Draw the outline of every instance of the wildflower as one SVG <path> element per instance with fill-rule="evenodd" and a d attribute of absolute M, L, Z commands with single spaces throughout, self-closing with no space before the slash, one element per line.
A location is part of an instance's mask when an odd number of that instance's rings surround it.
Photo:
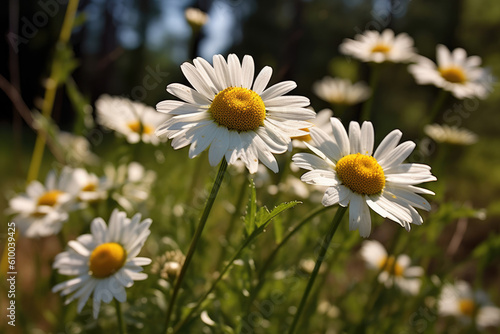
<path fill-rule="evenodd" d="M 197 8 L 187 8 L 184 13 L 187 21 L 192 28 L 193 30 L 197 31 L 203 26 L 206 24 L 209 18 L 207 14 L 199 9 Z"/>
<path fill-rule="evenodd" d="M 81 312 L 91 294 L 93 295 L 93 314 L 94 318 L 98 317 L 101 302 L 110 303 L 114 297 L 119 302 L 126 302 L 126 293 L 125 289 L 133 285 L 134 281 L 147 279 L 147 274 L 141 272 L 143 266 L 151 263 L 151 259 L 143 257 L 137 257 L 150 232 L 151 219 L 141 220 L 141 215 L 137 214 L 129 219 L 126 214 L 115 209 L 111 214 L 108 227 L 102 218 L 95 218 L 91 224 L 91 234 L 80 235 L 76 241 L 69 241 L 68 250 L 57 255 L 54 262 L 53 266 L 61 275 L 76 276 L 70 280 L 60 283 L 53 287 L 52 292 L 61 292 L 62 296 L 72 295 L 66 299 L 66 305 L 78 298 L 77 312 Z"/>
<path fill-rule="evenodd" d="M 208 157 L 211 165 L 215 167 L 224 157 L 230 166 L 239 159 L 243 161 L 251 173 L 256 173 L 259 160 L 272 171 L 278 172 L 278 165 L 273 153 L 283 153 L 288 150 L 291 141 L 290 137 L 306 135 L 306 131 L 300 130 L 310 127 L 310 123 L 304 121 L 315 117 L 315 112 L 306 108 L 309 104 L 309 100 L 301 96 L 282 96 L 296 87 L 295 81 L 287 81 L 276 84 L 266 89 L 273 70 L 269 66 L 264 67 L 254 80 L 254 62 L 251 56 L 244 56 L 241 65 L 237 55 L 231 54 L 226 61 L 221 55 L 214 55 L 213 60 L 213 67 L 205 60 L 199 57 L 193 60 L 194 65 L 187 63 L 181 64 L 181 70 L 195 89 L 176 83 L 168 85 L 167 91 L 184 101 L 165 100 L 157 104 L 157 110 L 174 116 L 155 131 L 158 136 L 165 135 L 172 140 L 172 145 L 176 150 L 191 144 L 188 157 L 192 158 L 209 148 Z"/>
<path fill-rule="evenodd" d="M 446 143 L 456 145 L 469 145 L 473 144 L 477 142 L 477 135 L 466 129 L 453 126 L 434 124 L 430 125 L 426 125 L 424 128 L 424 131 L 430 138 L 439 143 Z"/>
<path fill-rule="evenodd" d="M 393 256 L 388 256 L 387 252 L 383 245 L 377 241 L 371 240 L 367 240 L 363 242 L 361 250 L 361 255 L 370 268 L 381 271 L 378 277 L 379 282 L 383 284 L 387 287 L 390 287 L 394 284 L 404 292 L 413 295 L 418 294 L 421 284 L 421 277 L 423 274 L 423 268 L 418 266 L 410 266 L 411 260 L 407 254 L 401 254 L 396 258 Z"/>
<path fill-rule="evenodd" d="M 354 40 L 350 39 L 345 39 L 339 47 L 341 53 L 351 56 L 365 62 L 373 62 L 378 63 L 387 62 L 402 63 L 412 61 L 416 57 L 413 39 L 405 33 L 401 33 L 395 36 L 393 30 L 387 29 L 381 33 L 374 31 L 366 31 L 362 34 L 356 35 Z"/>
<path fill-rule="evenodd" d="M 160 140 L 154 134 L 154 129 L 159 125 L 168 119 L 168 117 L 157 113 L 155 109 L 144 104 L 121 97 L 112 97 L 108 95 L 103 95 L 96 101 L 97 117 L 98 123 L 119 133 L 126 137 L 127 142 L 132 143 L 137 143 L 140 141 L 157 145 Z"/>
<path fill-rule="evenodd" d="M 90 145 L 89 141 L 84 137 L 75 135 L 71 133 L 62 131 L 57 135 L 58 143 L 62 149 L 64 156 L 65 160 L 68 164 L 77 166 L 85 164 L 90 165 L 96 165 L 99 160 L 98 156 L 91 152 Z"/>
<path fill-rule="evenodd" d="M 492 80 L 489 71 L 480 67 L 481 62 L 481 58 L 477 56 L 472 56 L 468 57 L 466 52 L 463 48 L 458 48 L 450 52 L 446 46 L 442 45 L 437 45 L 437 64 L 425 57 L 419 57 L 417 63 L 409 66 L 408 70 L 412 73 L 417 83 L 422 85 L 431 84 L 450 92 L 458 99 L 475 98 L 485 99 L 492 89 Z"/>
<path fill-rule="evenodd" d="M 354 84 L 349 80 L 345 79 L 328 77 L 324 77 L 322 80 L 315 82 L 312 88 L 314 93 L 323 100 L 332 104 L 351 106 L 364 101 L 370 97 L 371 93 L 371 89 L 363 82 L 358 82 Z"/>
<path fill-rule="evenodd" d="M 454 284 L 446 283 L 443 288 L 438 301 L 438 313 L 443 316 L 452 316 L 457 318 L 465 324 L 469 324 L 474 317 L 477 325 L 478 329 L 483 329 L 487 327 L 500 325 L 500 308 L 494 306 L 489 299 L 485 292 L 480 290 L 474 292 L 466 281 L 459 281 Z"/>
<path fill-rule="evenodd" d="M 73 197 L 70 191 L 72 173 L 70 168 L 64 168 L 59 178 L 54 171 L 50 171 L 46 178 L 45 185 L 36 180 L 31 182 L 27 187 L 26 192 L 15 197 L 9 201 L 9 208 L 7 212 L 15 215 L 13 219 L 22 234 L 29 238 L 44 237 L 56 234 L 61 230 L 63 224 L 68 218 L 68 212 L 74 210 Z"/>
<path fill-rule="evenodd" d="M 175 280 L 179 274 L 185 259 L 185 257 L 180 250 L 171 250 L 160 256 L 156 260 L 153 264 L 151 271 L 155 274 L 159 274 L 163 278 L 168 280 L 175 281 Z"/>
<path fill-rule="evenodd" d="M 77 168 L 72 170 L 72 174 L 70 190 L 69 190 L 77 200 L 84 204 L 87 203 L 96 202 L 107 198 L 107 189 L 108 183 L 104 177 L 100 178 L 96 175 L 82 168 Z"/>
<path fill-rule="evenodd" d="M 373 154 L 374 136 L 373 125 L 369 122 L 364 122 L 361 128 L 357 122 L 350 122 L 349 136 L 339 119 L 332 118 L 333 139 L 322 131 L 314 127 L 310 129 L 312 144 L 307 146 L 316 154 L 302 153 L 295 154 L 292 159 L 298 167 L 309 170 L 300 179 L 306 183 L 328 187 L 323 197 L 322 204 L 327 207 L 338 203 L 344 207 L 349 206 L 349 224 L 350 230 L 359 229 L 360 235 L 366 237 L 370 235 L 371 227 L 370 208 L 383 217 L 388 218 L 398 223 L 409 231 L 411 223 L 419 225 L 424 221 L 414 207 L 430 211 L 430 205 L 427 200 L 417 194 L 435 194 L 431 191 L 414 186 L 423 182 L 433 181 L 437 179 L 431 174 L 429 166 L 415 163 L 401 163 L 408 157 L 415 147 L 413 142 L 409 141 L 397 145 L 402 135 L 401 131 L 395 130 L 388 134 Z"/>

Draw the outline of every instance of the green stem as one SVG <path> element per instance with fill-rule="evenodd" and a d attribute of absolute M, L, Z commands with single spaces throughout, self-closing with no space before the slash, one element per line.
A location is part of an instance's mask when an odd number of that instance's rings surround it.
<path fill-rule="evenodd" d="M 370 78 L 370 82 L 371 94 L 368 100 L 365 101 L 362 108 L 360 121 L 366 121 L 370 120 L 371 115 L 371 111 L 374 98 L 379 79 L 381 65 L 379 64 L 373 64 L 371 68 L 372 72 Z"/>
<path fill-rule="evenodd" d="M 212 207 L 218 192 L 222 183 L 223 178 L 227 168 L 227 162 L 224 157 L 220 165 L 219 170 L 206 203 L 205 207 L 187 253 L 185 260 L 175 284 L 171 299 L 170 300 L 167 309 L 165 321 L 165 332 L 168 333 L 169 329 L 170 320 L 175 302 L 187 270 L 190 263 L 203 230 Z"/>
<path fill-rule="evenodd" d="M 305 290 L 291 326 L 288 333 L 290 334 L 294 333 L 301 315 L 303 311 L 309 295 L 315 280 L 330 244 L 331 241 L 341 221 L 343 216 L 347 210 L 347 207 L 343 207 L 339 206 L 331 224 L 330 229 L 323 239 L 316 263 Z"/>
<path fill-rule="evenodd" d="M 126 327 L 123 316 L 121 307 L 121 303 L 118 300 L 114 299 L 115 307 L 116 310 L 119 333 L 120 334 L 126 334 Z"/>
<path fill-rule="evenodd" d="M 441 89 L 441 90 L 432 107 L 428 117 L 423 119 L 425 119 L 425 121 L 424 126 L 431 123 L 435 122 L 437 117 L 449 95 L 448 91 Z"/>

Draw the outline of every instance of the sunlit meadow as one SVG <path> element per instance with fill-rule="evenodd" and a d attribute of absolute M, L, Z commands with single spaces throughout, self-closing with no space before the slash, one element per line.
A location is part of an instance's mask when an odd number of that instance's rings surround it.
<path fill-rule="evenodd" d="M 493 1 L 446 1 L 442 4 L 388 1 L 248 1 L 110 2 L 70 0 L 64 3 L 49 0 L 20 5 L 14 0 L 2 5 L 9 22 L 4 43 L 9 56 L 0 76 L 4 112 L 0 122 L 3 225 L 1 237 L 1 332 L 20 333 L 497 333 L 500 326 L 499 268 L 500 162 L 498 126 L 500 51 L 490 45 L 499 32 L 500 5 Z"/>

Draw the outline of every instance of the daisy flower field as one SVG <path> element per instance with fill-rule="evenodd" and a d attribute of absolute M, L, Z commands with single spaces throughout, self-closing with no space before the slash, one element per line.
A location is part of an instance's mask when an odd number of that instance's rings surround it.
<path fill-rule="evenodd" d="M 48 1 L 5 1 L 0 4 L 6 22 L 2 44 L 6 57 L 0 68 L 0 177 L 2 224 L 0 231 L 0 333 L 237 334 L 309 333 L 492 334 L 500 330 L 500 295 L 498 259 L 500 248 L 499 100 L 500 50 L 494 42 L 499 33 L 500 5 L 498 1 L 249 1 Z"/>

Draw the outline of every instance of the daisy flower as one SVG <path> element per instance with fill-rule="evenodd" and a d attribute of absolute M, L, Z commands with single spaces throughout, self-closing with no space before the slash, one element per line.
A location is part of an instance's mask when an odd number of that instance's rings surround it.
<path fill-rule="evenodd" d="M 358 82 L 354 84 L 349 79 L 334 78 L 326 76 L 321 80 L 314 83 L 312 89 L 317 96 L 323 100 L 332 104 L 351 106 L 364 101 L 371 95 L 371 89 L 363 82 Z"/>
<path fill-rule="evenodd" d="M 213 66 L 200 57 L 193 60 L 194 65 L 187 62 L 181 65 L 181 70 L 194 89 L 181 84 L 174 83 L 167 86 L 167 91 L 184 101 L 165 100 L 157 104 L 157 110 L 175 116 L 156 129 L 157 136 L 166 136 L 172 140 L 172 146 L 177 149 L 190 145 L 189 157 L 193 158 L 209 147 L 208 157 L 211 165 L 215 167 L 224 157 L 231 166 L 238 159 L 243 161 L 251 173 L 256 173 L 259 160 L 272 171 L 278 172 L 278 164 L 273 154 L 287 151 L 292 137 L 307 135 L 302 129 L 310 127 L 310 123 L 304 121 L 315 117 L 315 112 L 306 108 L 310 101 L 304 96 L 283 96 L 296 87 L 295 81 L 287 81 L 278 83 L 266 89 L 273 70 L 267 66 L 263 68 L 254 80 L 254 62 L 251 56 L 245 56 L 241 62 L 235 54 L 229 54 L 227 62 L 222 55 L 213 56 Z"/>
<path fill-rule="evenodd" d="M 115 209 L 111 215 L 108 227 L 102 218 L 95 218 L 91 224 L 91 234 L 80 235 L 76 241 L 69 241 L 68 250 L 57 255 L 54 262 L 53 266 L 61 275 L 78 276 L 67 281 L 58 284 L 52 288 L 53 293 L 60 292 L 62 296 L 72 295 L 66 299 L 66 305 L 78 298 L 77 310 L 79 314 L 92 293 L 93 296 L 93 314 L 94 318 L 98 317 L 101 302 L 110 303 L 114 298 L 120 302 L 126 302 L 126 293 L 125 289 L 133 285 L 134 281 L 147 279 L 147 274 L 141 272 L 142 266 L 151 264 L 151 259 L 143 257 L 137 257 L 150 232 L 149 228 L 152 219 L 141 220 L 141 215 L 137 214 L 129 219 L 126 214 Z"/>
<path fill-rule="evenodd" d="M 93 174 L 82 168 L 75 168 L 72 172 L 70 191 L 75 198 L 79 201 L 83 203 L 96 202 L 107 198 L 107 189 L 108 183 L 105 178 L 100 178 Z"/>
<path fill-rule="evenodd" d="M 418 266 L 410 266 L 411 261 L 408 255 L 402 254 L 396 258 L 388 255 L 386 250 L 380 242 L 373 240 L 368 240 L 363 242 L 360 252 L 362 257 L 365 261 L 369 268 L 375 269 L 381 271 L 378 277 L 379 282 L 383 284 L 387 287 L 390 287 L 394 284 L 404 292 L 413 295 L 418 294 L 421 284 L 421 278 L 424 272 L 423 268 Z"/>
<path fill-rule="evenodd" d="M 362 34 L 355 35 L 355 39 L 345 39 L 339 47 L 341 53 L 351 56 L 365 62 L 373 62 L 378 63 L 387 62 L 402 63 L 411 61 L 416 57 L 413 39 L 405 33 L 401 33 L 395 36 L 393 30 L 387 29 L 381 33 L 374 31 L 366 31 Z"/>
<path fill-rule="evenodd" d="M 87 164 L 88 165 L 96 165 L 99 161 L 99 157 L 91 151 L 91 147 L 89 142 L 86 138 L 82 136 L 78 136 L 68 132 L 60 131 L 57 136 L 57 143 L 61 146 L 66 162 L 70 165 L 75 165 L 75 166 Z"/>
<path fill-rule="evenodd" d="M 7 212 L 11 214 L 16 214 L 13 218 L 22 234 L 29 238 L 44 237 L 56 234 L 61 230 L 63 224 L 68 218 L 68 212 L 74 209 L 73 202 L 73 197 L 69 190 L 71 187 L 71 180 L 72 176 L 70 168 L 64 168 L 58 179 L 55 171 L 50 171 L 46 178 L 45 185 L 36 180 L 31 182 L 26 188 L 26 192 L 15 197 L 10 200 Z"/>
<path fill-rule="evenodd" d="M 108 95 L 103 95 L 96 101 L 97 117 L 97 122 L 102 125 L 119 133 L 126 137 L 127 142 L 134 144 L 140 141 L 157 145 L 160 141 L 158 137 L 154 135 L 154 129 L 159 125 L 168 119 L 168 116 L 156 113 L 155 109 L 144 104 L 121 97 L 112 97 Z"/>
<path fill-rule="evenodd" d="M 409 66 L 408 69 L 415 79 L 417 83 L 422 85 L 431 84 L 450 92 L 458 99 L 475 98 L 485 99 L 492 89 L 492 80 L 490 72 L 480 67 L 481 62 L 481 58 L 477 56 L 473 56 L 467 57 L 466 51 L 461 48 L 457 48 L 451 52 L 443 45 L 437 45 L 437 64 L 423 56 L 419 57 L 417 63 Z"/>
<path fill-rule="evenodd" d="M 475 316 L 476 326 L 481 329 L 492 326 L 500 326 L 500 308 L 493 305 L 484 291 L 473 291 L 468 283 L 464 281 L 459 281 L 454 284 L 446 283 L 443 288 L 438 301 L 438 313 L 443 316 L 452 316 L 457 318 L 465 324 L 469 324 Z"/>
<path fill-rule="evenodd" d="M 329 134 L 333 135 L 331 132 L 330 119 L 333 115 L 333 111 L 329 108 L 325 108 L 318 112 L 315 118 L 310 121 L 310 126 L 314 126 L 319 128 Z M 312 140 L 308 132 L 307 134 L 302 136 L 296 137 L 292 137 L 292 141 L 293 147 L 298 148 L 306 148 L 304 142 L 309 142 Z M 303 131 L 309 132 L 309 128 L 304 128 Z"/>
<path fill-rule="evenodd" d="M 192 29 L 196 31 L 206 24 L 209 18 L 209 16 L 204 12 L 197 8 L 187 8 L 184 13 L 185 15 L 186 20 L 192 28 Z"/>
<path fill-rule="evenodd" d="M 403 163 L 416 146 L 413 142 L 408 141 L 398 145 L 402 135 L 401 131 L 395 130 L 388 134 L 373 154 L 374 138 L 374 130 L 371 122 L 363 122 L 361 129 L 357 122 L 350 122 L 349 136 L 339 119 L 331 118 L 333 137 L 328 136 L 322 131 L 314 127 L 310 129 L 312 144 L 306 144 L 315 154 L 303 153 L 295 154 L 292 159 L 298 167 L 309 170 L 301 178 L 304 182 L 315 185 L 327 186 L 322 202 L 325 207 L 338 204 L 344 207 L 349 206 L 349 230 L 359 229 L 361 237 L 369 237 L 371 230 L 370 208 L 383 217 L 388 218 L 398 223 L 409 231 L 411 223 L 419 225 L 424 221 L 414 207 L 430 211 L 430 205 L 427 200 L 417 194 L 435 194 L 431 191 L 414 186 L 423 182 L 433 181 L 437 179 L 431 174 L 429 166 L 415 163 Z"/>
<path fill-rule="evenodd" d="M 470 145 L 476 143 L 478 139 L 477 135 L 466 129 L 453 126 L 434 124 L 430 125 L 426 125 L 424 128 L 424 131 L 430 138 L 439 143 L 446 143 L 456 145 Z"/>

